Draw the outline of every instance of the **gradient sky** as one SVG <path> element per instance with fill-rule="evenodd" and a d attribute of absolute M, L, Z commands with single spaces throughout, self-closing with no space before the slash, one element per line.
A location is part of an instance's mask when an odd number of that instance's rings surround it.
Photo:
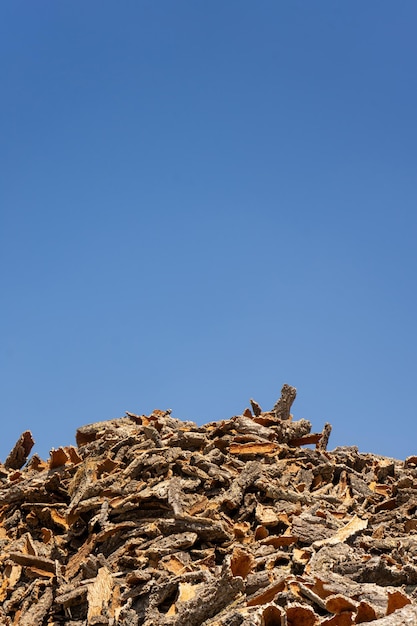
<path fill-rule="evenodd" d="M 252 396 L 267 410 L 273 406 L 285 381 L 298 388 L 293 417 L 311 419 L 315 433 L 328 421 L 334 426 L 328 447 L 357 444 L 360 450 L 401 458 L 417 453 L 416 369 L 417 171 L 417 5 L 415 1 L 253 0 L 125 0 L 51 1 L 15 0 L 0 6 L 1 97 L 0 102 L 0 264 L 1 270 L 0 457 L 3 461 L 22 431 L 30 428 L 37 443 L 33 451 L 46 458 L 51 447 L 73 444 L 77 426 L 124 415 L 125 410 L 140 413 L 172 407 L 174 416 L 203 423 L 242 413 Z"/>

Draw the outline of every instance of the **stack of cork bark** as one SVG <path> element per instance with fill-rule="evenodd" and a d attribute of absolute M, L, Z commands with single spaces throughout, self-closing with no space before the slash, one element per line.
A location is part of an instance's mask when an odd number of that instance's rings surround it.
<path fill-rule="evenodd" d="M 125 417 L 80 427 L 76 433 L 76 445 L 54 449 L 46 462 L 36 455 L 28 458 L 34 441 L 30 432 L 24 433 L 0 469 L 0 626 L 78 626 L 100 624 L 127 626 L 345 626 L 368 623 L 374 626 L 417 625 L 417 456 L 401 461 L 359 452 L 355 447 L 343 447 L 327 452 L 330 424 L 314 435 L 308 420 L 293 420 L 290 411 L 296 389 L 284 384 L 281 396 L 271 411 L 264 412 L 255 401 L 241 415 L 202 426 L 172 418 L 169 411 L 156 410 L 149 416 L 127 413 Z"/>

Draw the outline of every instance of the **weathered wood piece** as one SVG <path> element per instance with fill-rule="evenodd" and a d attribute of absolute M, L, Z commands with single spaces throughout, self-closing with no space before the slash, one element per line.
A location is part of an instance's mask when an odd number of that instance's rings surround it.
<path fill-rule="evenodd" d="M 29 431 L 24 431 L 20 437 L 6 459 L 4 466 L 8 469 L 13 469 L 18 470 L 22 468 L 26 461 L 34 444 L 32 433 Z"/>
<path fill-rule="evenodd" d="M 290 418 L 290 413 L 291 407 L 296 397 L 296 389 L 285 383 L 281 391 L 281 396 L 274 406 L 273 411 L 277 419 L 286 420 Z"/>

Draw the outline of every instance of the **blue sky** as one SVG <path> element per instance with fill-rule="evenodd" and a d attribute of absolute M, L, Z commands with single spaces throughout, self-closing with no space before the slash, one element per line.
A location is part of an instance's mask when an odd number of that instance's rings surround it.
<path fill-rule="evenodd" d="M 413 1 L 340 2 L 215 0 L 54 2 L 21 0 L 0 7 L 1 96 L 0 195 L 1 328 L 0 457 L 3 461 L 23 429 L 33 430 L 36 452 L 45 457 L 51 447 L 72 444 L 77 426 L 123 415 L 126 410 L 146 414 L 156 408 L 172 408 L 174 416 L 203 423 L 241 413 L 253 396 L 265 410 L 272 407 L 285 381 L 299 389 L 293 416 L 312 420 L 314 433 L 328 420 L 334 426 L 329 446 L 358 445 L 359 449 L 401 458 L 417 453 L 416 388 L 417 86 L 417 4 Z"/>

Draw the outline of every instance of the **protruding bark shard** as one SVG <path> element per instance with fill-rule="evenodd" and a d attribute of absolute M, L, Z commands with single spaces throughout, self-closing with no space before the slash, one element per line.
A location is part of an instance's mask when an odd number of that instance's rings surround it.
<path fill-rule="evenodd" d="M 274 406 L 273 411 L 277 419 L 282 420 L 288 420 L 290 417 L 290 413 L 291 407 L 296 397 L 296 388 L 291 386 L 285 383 L 281 391 L 281 396 Z"/>
<path fill-rule="evenodd" d="M 324 451 L 327 449 L 328 442 L 331 434 L 332 427 L 330 423 L 326 423 L 324 426 L 319 442 L 317 444 L 317 448 Z"/>
<path fill-rule="evenodd" d="M 31 431 L 24 431 L 9 454 L 4 464 L 5 467 L 9 469 L 14 469 L 16 470 L 21 469 L 26 462 L 32 448 L 34 444 L 34 440 Z"/>
<path fill-rule="evenodd" d="M 254 399 L 250 399 L 250 403 L 252 407 L 253 412 L 256 417 L 260 416 L 262 414 L 262 410 L 260 406 Z"/>

